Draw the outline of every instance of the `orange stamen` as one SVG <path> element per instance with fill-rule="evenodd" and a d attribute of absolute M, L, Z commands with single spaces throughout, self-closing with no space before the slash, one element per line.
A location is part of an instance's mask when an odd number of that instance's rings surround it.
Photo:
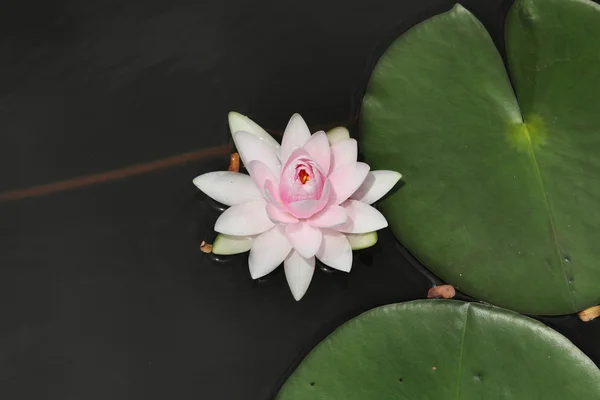
<path fill-rule="evenodd" d="M 300 182 L 303 184 L 305 184 L 310 178 L 309 174 L 304 170 L 300 170 L 298 174 L 299 179 L 300 177 Z"/>

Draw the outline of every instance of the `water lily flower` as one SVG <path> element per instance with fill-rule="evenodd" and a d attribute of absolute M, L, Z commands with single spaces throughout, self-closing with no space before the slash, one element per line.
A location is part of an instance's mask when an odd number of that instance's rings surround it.
<path fill-rule="evenodd" d="M 249 250 L 249 268 L 252 279 L 257 279 L 271 272 L 283 262 L 286 278 L 294 298 L 298 300 L 304 296 L 312 279 L 316 258 L 325 264 L 340 271 L 350 272 L 352 265 L 352 247 L 368 247 L 370 238 L 377 237 L 374 232 L 387 226 L 386 218 L 371 205 L 387 193 L 402 176 L 393 171 L 371 171 L 367 164 L 357 161 L 357 141 L 350 138 L 346 128 L 337 128 L 328 134 L 322 131 L 312 134 L 299 113 L 292 116 L 284 132 L 281 145 L 261 127 L 245 116 L 231 112 L 228 117 L 235 145 L 249 174 L 225 171 L 205 173 L 194 179 L 194 184 L 211 198 L 230 207 L 216 221 L 214 229 L 220 234 L 213 246 L 213 251 L 219 247 L 228 248 L 222 252 L 230 254 Z"/>

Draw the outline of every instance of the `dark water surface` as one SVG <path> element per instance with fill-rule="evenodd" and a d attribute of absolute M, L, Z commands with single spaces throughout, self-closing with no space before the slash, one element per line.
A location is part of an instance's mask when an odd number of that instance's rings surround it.
<path fill-rule="evenodd" d="M 0 203 L 0 399 L 269 399 L 307 351 L 345 320 L 379 304 L 423 298 L 437 278 L 424 271 L 397 243 L 389 231 L 383 230 L 376 248 L 357 253 L 351 275 L 318 269 L 303 301 L 294 302 L 281 269 L 255 283 L 249 278 L 246 255 L 217 260 L 198 251 L 199 241 L 213 239 L 212 226 L 219 213 L 190 183 L 197 174 L 227 167 L 226 151 L 184 165 L 42 196 Z M 0 13 L 0 193 L 144 163 L 183 153 L 227 144 L 226 115 L 231 109 L 247 114 L 269 129 L 282 130 L 291 114 L 299 111 L 312 126 L 353 125 L 368 73 L 391 39 L 414 24 L 453 5 L 453 0 L 297 1 L 85 0 L 6 1 Z M 600 363 L 600 321 L 584 324 L 574 316 L 542 318 Z M 509 0 L 471 0 L 462 2 L 485 24 L 501 49 L 503 25 Z"/>

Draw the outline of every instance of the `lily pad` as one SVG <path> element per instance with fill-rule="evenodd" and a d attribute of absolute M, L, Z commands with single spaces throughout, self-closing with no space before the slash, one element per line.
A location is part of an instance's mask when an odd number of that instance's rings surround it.
<path fill-rule="evenodd" d="M 395 235 L 419 260 L 445 280 L 472 296 L 504 307 L 532 314 L 563 314 L 575 312 L 600 302 L 600 97 L 600 6 L 588 0 L 518 0 L 513 6 L 506 22 L 506 47 L 514 91 L 501 58 L 485 28 L 469 11 L 459 5 L 418 25 L 397 39 L 381 58 L 370 79 L 361 114 L 361 144 L 366 160 L 373 168 L 403 171 L 405 185 L 379 205 Z"/>
<path fill-rule="evenodd" d="M 383 306 L 362 314 L 339 328 L 315 348 L 304 360 L 281 389 L 277 400 L 326 400 L 375 399 L 379 400 L 422 399 L 494 399 L 517 400 L 548 399 L 577 399 L 600 400 L 600 372 L 593 362 L 564 337 L 539 322 L 510 311 L 486 305 L 447 300 L 421 301 Z"/>

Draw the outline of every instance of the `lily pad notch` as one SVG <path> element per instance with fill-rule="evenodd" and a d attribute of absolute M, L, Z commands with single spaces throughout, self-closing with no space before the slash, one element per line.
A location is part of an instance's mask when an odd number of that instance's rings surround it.
<path fill-rule="evenodd" d="M 422 263 L 446 281 L 478 299 L 524 313 L 557 315 L 572 313 L 600 303 L 600 205 L 600 114 L 597 109 L 600 81 L 600 5 L 588 0 L 517 0 L 508 14 L 505 33 L 509 68 L 514 90 L 499 53 L 484 26 L 467 10 L 458 4 L 451 10 L 422 22 L 398 38 L 381 57 L 370 79 L 361 110 L 360 143 L 366 159 L 374 168 L 403 170 L 405 186 L 379 204 L 395 236 Z"/>

